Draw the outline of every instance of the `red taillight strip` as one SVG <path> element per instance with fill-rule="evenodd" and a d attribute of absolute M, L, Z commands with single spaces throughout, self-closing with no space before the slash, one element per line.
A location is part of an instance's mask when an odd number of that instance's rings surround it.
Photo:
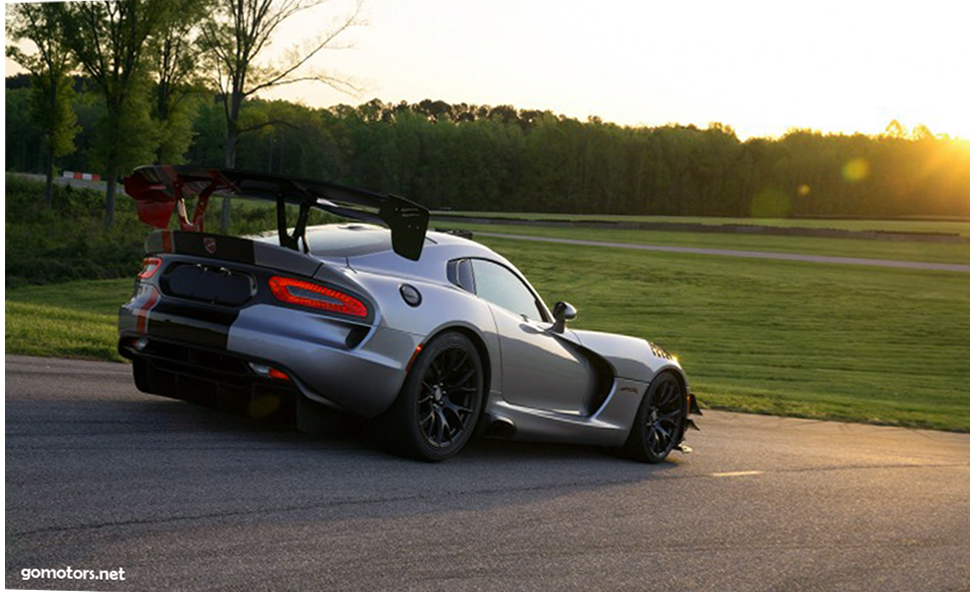
<path fill-rule="evenodd" d="M 279 380 L 290 381 L 290 377 L 286 373 L 275 368 L 270 368 L 268 375 L 270 378 Z"/>
<path fill-rule="evenodd" d="M 162 264 L 162 260 L 157 257 L 146 257 L 143 261 L 143 267 L 137 276 L 138 278 L 142 280 L 151 278 L 158 270 Z"/>
<path fill-rule="evenodd" d="M 366 306 L 359 300 L 345 293 L 317 284 L 297 279 L 278 276 L 272 276 L 268 282 L 271 292 L 280 301 L 301 306 L 358 317 L 366 317 L 368 313 Z M 328 298 L 330 301 L 304 297 L 293 293 L 291 289 L 302 290 Z"/>

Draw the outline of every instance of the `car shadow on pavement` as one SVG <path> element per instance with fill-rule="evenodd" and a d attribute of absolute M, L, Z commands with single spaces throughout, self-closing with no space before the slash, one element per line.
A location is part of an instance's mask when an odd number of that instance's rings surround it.
<path fill-rule="evenodd" d="M 26 564 L 59 545 L 66 532 L 87 544 L 105 544 L 134 532 L 150 534 L 175 529 L 248 529 L 255 525 L 301 524 L 323 529 L 361 521 L 421 517 L 436 520 L 458 513 L 492 511 L 516 513 L 547 503 L 583 504 L 598 497 L 631 496 L 641 500 L 686 486 L 678 469 L 680 458 L 654 466 L 638 463 L 597 447 L 486 440 L 474 441 L 456 457 L 436 464 L 395 457 L 372 444 L 360 422 L 337 421 L 333 430 L 315 434 L 298 433 L 291 418 L 284 416 L 257 420 L 171 399 L 133 393 L 112 399 L 7 400 L 6 436 L 7 529 L 23 548 L 19 561 Z M 70 561 L 77 559 L 67 554 L 57 560 Z M 69 494 L 71 504 L 60 502 Z"/>
<path fill-rule="evenodd" d="M 321 419 L 313 433 L 298 432 L 293 408 L 284 408 L 268 417 L 254 418 L 235 412 L 207 407 L 192 403 L 159 397 L 152 400 L 151 412 L 165 415 L 168 427 L 179 432 L 204 431 L 235 432 L 249 439 L 258 438 L 268 444 L 275 443 L 288 446 L 297 444 L 312 448 L 326 449 L 335 443 L 421 466 L 429 463 L 400 458 L 382 450 L 369 432 L 368 422 L 363 419 L 334 412 Z M 444 463 L 504 463 L 546 461 L 568 461 L 616 464 L 630 468 L 651 468 L 652 472 L 677 467 L 677 456 L 657 465 L 648 465 L 627 458 L 621 450 L 599 446 L 523 441 L 478 436 L 472 439 L 458 455 Z"/>

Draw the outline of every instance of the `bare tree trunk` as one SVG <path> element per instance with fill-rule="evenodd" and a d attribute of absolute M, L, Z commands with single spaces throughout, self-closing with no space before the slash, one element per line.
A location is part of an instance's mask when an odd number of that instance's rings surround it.
<path fill-rule="evenodd" d="M 235 167 L 236 151 L 239 133 L 235 121 L 228 122 L 227 137 L 225 148 L 225 167 L 230 169 Z M 224 233 L 228 232 L 231 216 L 231 200 L 225 197 L 222 202 L 220 221 L 220 231 Z"/>
<path fill-rule="evenodd" d="M 226 123 L 225 166 L 233 169 L 236 164 L 236 150 L 240 134 L 253 131 L 263 126 L 252 126 L 241 130 L 239 126 L 239 114 L 244 101 L 258 92 L 294 82 L 314 80 L 339 89 L 343 87 L 353 89 L 353 85 L 309 68 L 311 60 L 326 48 L 333 47 L 334 40 L 348 29 L 361 24 L 361 0 L 357 0 L 352 12 L 335 23 L 330 29 L 319 32 L 311 42 L 295 45 L 281 64 L 268 67 L 257 67 L 260 52 L 269 45 L 268 41 L 277 32 L 280 25 L 290 19 L 310 18 L 306 11 L 322 4 L 324 0 L 286 0 L 280 3 L 269 0 L 221 0 L 216 7 L 220 19 L 225 19 L 228 33 L 224 35 L 213 26 L 208 26 L 202 31 L 206 41 L 216 56 L 216 79 L 220 89 Z M 231 207 L 228 200 L 223 200 L 220 227 L 223 232 L 228 231 Z M 260 74 L 253 79 L 249 77 L 254 69 Z"/>
<path fill-rule="evenodd" d="M 54 143 L 54 132 L 49 128 L 47 134 L 47 154 L 46 169 L 45 204 L 49 209 L 52 205 L 53 165 L 55 148 Z M 49 79 L 50 89 L 48 93 L 48 103 L 47 108 L 52 117 L 56 111 L 57 85 L 57 80 L 52 70 L 49 75 Z"/>
<path fill-rule="evenodd" d="M 117 182 L 117 176 L 112 166 L 107 173 L 107 187 L 106 198 L 105 221 L 105 229 L 106 231 L 110 230 L 113 224 L 115 209 L 115 198 Z"/>
<path fill-rule="evenodd" d="M 46 177 L 45 190 L 45 204 L 47 208 L 52 208 L 53 174 L 54 174 L 53 167 L 54 156 L 52 149 L 48 149 L 45 170 Z"/>
<path fill-rule="evenodd" d="M 220 231 L 223 233 L 227 233 L 230 225 L 231 209 L 231 200 L 228 198 L 223 198 L 220 219 Z"/>
<path fill-rule="evenodd" d="M 113 225 L 115 210 L 115 200 L 118 178 L 123 172 L 122 158 L 119 153 L 121 149 L 116 141 L 122 110 L 125 104 L 125 99 L 124 95 L 119 94 L 111 97 L 106 97 L 106 107 L 107 113 L 106 118 L 108 126 L 113 128 L 111 132 L 111 143 L 105 156 L 104 172 L 107 185 L 105 201 L 105 230 L 109 231 Z"/>

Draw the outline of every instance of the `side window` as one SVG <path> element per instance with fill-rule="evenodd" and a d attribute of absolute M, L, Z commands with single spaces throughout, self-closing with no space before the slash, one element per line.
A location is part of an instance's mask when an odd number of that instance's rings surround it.
<path fill-rule="evenodd" d="M 534 320 L 542 321 L 543 317 L 536 302 L 536 298 L 526 285 L 514 274 L 503 266 L 486 260 L 472 259 L 471 262 L 474 273 L 476 292 L 478 296 L 515 314 L 523 315 Z"/>
<path fill-rule="evenodd" d="M 470 260 L 466 259 L 454 260 L 449 262 L 447 268 L 447 274 L 450 282 L 471 293 L 475 293 L 475 283 Z"/>

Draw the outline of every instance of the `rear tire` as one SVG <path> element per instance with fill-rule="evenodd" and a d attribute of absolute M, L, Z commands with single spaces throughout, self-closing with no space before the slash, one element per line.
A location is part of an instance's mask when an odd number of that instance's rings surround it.
<path fill-rule="evenodd" d="M 668 371 L 657 376 L 651 384 L 639 407 L 634 424 L 625 446 L 625 451 L 630 457 L 640 461 L 655 463 L 663 462 L 672 450 L 682 441 L 688 410 L 688 402 L 684 387 L 678 378 Z"/>
<path fill-rule="evenodd" d="M 471 437 L 479 418 L 484 397 L 484 372 L 481 359 L 473 343 L 461 333 L 449 332 L 440 335 L 427 344 L 414 362 L 396 402 L 374 423 L 385 447 L 391 453 L 432 462 L 444 460 L 458 453 Z"/>

